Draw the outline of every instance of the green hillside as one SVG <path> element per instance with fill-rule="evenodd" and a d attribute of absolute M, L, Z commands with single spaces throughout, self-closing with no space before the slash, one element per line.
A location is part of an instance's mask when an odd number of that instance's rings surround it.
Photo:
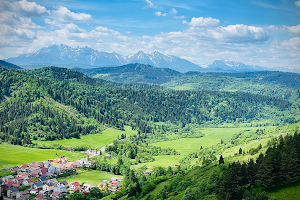
<path fill-rule="evenodd" d="M 158 68 L 147 65 L 137 63 L 135 64 L 130 64 L 122 66 L 116 67 L 107 67 L 87 69 L 73 68 L 75 70 L 83 73 L 91 77 L 98 78 L 110 81 L 122 83 L 140 83 L 157 84 L 161 84 L 172 80 L 173 78 L 181 75 L 181 73 L 167 68 Z"/>
<path fill-rule="evenodd" d="M 4 61 L 5 60 L 0 60 L 0 66 L 14 69 L 22 69 L 22 68 L 18 66 L 8 62 Z"/>

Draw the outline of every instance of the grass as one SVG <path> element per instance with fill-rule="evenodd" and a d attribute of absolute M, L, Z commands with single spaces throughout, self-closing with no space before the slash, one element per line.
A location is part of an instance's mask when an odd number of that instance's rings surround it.
<path fill-rule="evenodd" d="M 23 147 L 21 146 L 4 143 L 0 144 L 0 169 L 9 167 L 14 166 L 18 166 L 24 163 L 27 163 L 39 161 L 43 161 L 47 160 L 51 158 L 55 158 L 59 157 L 56 155 L 63 155 L 67 157 L 70 161 L 74 161 L 85 157 L 87 156 L 83 153 L 71 152 L 59 150 L 49 149 L 39 149 Z"/>
<path fill-rule="evenodd" d="M 69 183 L 74 182 L 79 182 L 80 184 L 85 183 L 87 183 L 96 186 L 100 183 L 103 183 L 103 180 L 108 180 L 113 177 L 117 177 L 120 179 L 124 178 L 123 177 L 119 175 L 115 175 L 111 173 L 100 171 L 93 171 L 77 170 L 78 173 L 79 174 L 69 178 L 63 178 L 59 180 L 65 180 Z"/>
<path fill-rule="evenodd" d="M 57 144 L 61 145 L 65 147 L 72 147 L 79 146 L 90 147 L 94 149 L 99 149 L 106 145 L 110 144 L 122 134 L 126 134 L 126 136 L 132 135 L 137 133 L 136 131 L 132 130 L 130 126 L 125 126 L 125 131 L 117 130 L 118 129 L 109 128 L 105 130 L 100 134 L 94 134 L 81 136 L 81 139 L 77 139 L 73 138 L 74 139 L 68 139 L 52 141 L 37 141 L 37 144 L 40 145 L 51 146 L 49 145 Z"/>
<path fill-rule="evenodd" d="M 180 155 L 164 155 L 162 156 L 154 156 L 155 160 L 154 162 L 141 163 L 137 165 L 133 165 L 132 168 L 135 169 L 140 168 L 146 165 L 149 169 L 150 168 L 157 166 L 166 167 L 170 166 L 173 167 L 177 164 L 181 164 L 178 162 L 184 158 L 184 156 Z"/>
<path fill-rule="evenodd" d="M 299 200 L 300 194 L 300 182 L 297 182 L 299 183 L 292 186 L 288 186 L 271 192 L 268 192 L 268 197 L 275 197 L 279 200 Z"/>
<path fill-rule="evenodd" d="M 235 128 L 203 128 L 198 130 L 205 134 L 204 137 L 200 138 L 183 138 L 175 140 L 153 143 L 153 145 L 164 148 L 170 147 L 175 149 L 183 155 L 187 155 L 196 151 L 200 149 L 201 145 L 203 147 L 209 147 L 215 144 L 220 143 L 221 139 L 225 139 L 230 138 L 238 133 L 248 130 L 255 130 L 259 128 L 257 127 L 239 127 Z M 268 130 L 273 129 L 275 128 L 271 126 L 269 127 L 262 127 Z"/>

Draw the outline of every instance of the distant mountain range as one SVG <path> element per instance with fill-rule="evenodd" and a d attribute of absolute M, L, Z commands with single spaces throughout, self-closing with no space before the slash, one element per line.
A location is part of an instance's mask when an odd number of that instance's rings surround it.
<path fill-rule="evenodd" d="M 6 61 L 20 66 L 24 68 L 39 68 L 45 66 L 55 66 L 71 68 L 77 67 L 78 68 L 87 68 L 110 67 L 119 66 L 132 63 L 139 63 L 153 66 L 161 68 L 169 68 L 181 72 L 195 71 L 198 72 L 238 72 L 249 71 L 278 70 L 280 69 L 273 69 L 256 66 L 246 65 L 240 62 L 232 61 L 216 60 L 209 64 L 200 66 L 189 61 L 175 56 L 165 55 L 157 51 L 156 51 L 151 54 L 146 54 L 142 51 L 132 55 L 127 56 L 123 56 L 117 53 L 99 52 L 86 46 L 74 48 L 62 44 L 60 45 L 53 45 L 49 47 L 41 49 L 35 52 L 27 54 L 23 54 L 17 57 L 9 58 L 4 61 Z M 287 69 L 281 71 L 288 71 L 293 72 L 293 70 Z"/>

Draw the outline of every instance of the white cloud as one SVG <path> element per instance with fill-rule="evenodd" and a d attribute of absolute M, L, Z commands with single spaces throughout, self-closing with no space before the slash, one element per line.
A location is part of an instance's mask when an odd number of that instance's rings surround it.
<path fill-rule="evenodd" d="M 174 8 L 171 8 L 173 9 L 169 12 L 171 15 L 175 15 L 179 12 Z"/>
<path fill-rule="evenodd" d="M 29 2 L 25 0 L 17 1 L 10 1 L 2 0 L 0 3 L 0 8 L 1 8 L 6 11 L 9 11 L 16 12 L 21 15 L 28 17 L 34 16 L 38 16 L 49 15 L 49 11 L 43 6 L 38 5 L 34 2 Z"/>
<path fill-rule="evenodd" d="M 183 15 L 181 16 L 173 16 L 174 19 L 183 19 L 187 17 Z"/>
<path fill-rule="evenodd" d="M 147 4 L 147 7 L 154 8 L 159 8 L 153 4 L 150 0 L 145 0 Z"/>
<path fill-rule="evenodd" d="M 269 36 L 269 35 L 264 29 L 259 27 L 249 26 L 241 24 L 236 24 L 238 25 L 230 25 L 226 27 L 218 27 L 209 31 L 212 35 L 213 38 L 218 40 L 222 40 L 226 42 L 233 43 L 238 43 L 259 42 L 263 42 L 268 40 Z"/>
<path fill-rule="evenodd" d="M 289 32 L 293 34 L 300 34 L 300 24 L 296 26 L 292 26 L 288 27 L 286 25 L 286 27 L 288 31 Z"/>
<path fill-rule="evenodd" d="M 186 24 L 193 27 L 198 27 L 196 26 L 203 27 L 212 27 L 217 26 L 220 22 L 220 20 L 219 19 L 215 19 L 210 17 L 205 18 L 201 17 L 197 18 L 193 17 L 191 20 L 191 22 L 187 22 L 186 20 L 182 21 L 183 24 Z"/>
<path fill-rule="evenodd" d="M 159 11 L 158 11 L 154 13 L 154 15 L 159 16 L 164 16 L 165 18 L 166 14 L 167 13 L 163 13 Z"/>
<path fill-rule="evenodd" d="M 296 6 L 300 7 L 300 0 L 298 1 L 296 1 L 295 4 Z"/>
<path fill-rule="evenodd" d="M 68 8 L 61 6 L 60 6 L 56 9 L 58 10 L 53 10 L 51 13 L 52 17 L 53 17 L 57 20 L 61 22 L 67 22 L 82 21 L 86 21 L 84 22 L 90 21 L 92 20 L 92 16 L 89 14 L 81 13 L 77 13 L 71 12 Z"/>

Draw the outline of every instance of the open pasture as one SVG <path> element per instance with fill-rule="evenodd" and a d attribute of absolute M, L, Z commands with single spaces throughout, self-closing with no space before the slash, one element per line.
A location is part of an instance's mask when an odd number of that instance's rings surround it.
<path fill-rule="evenodd" d="M 65 180 L 69 183 L 74 182 L 79 182 L 80 184 L 85 183 L 90 184 L 96 186 L 100 183 L 103 183 L 103 180 L 108 180 L 108 182 L 110 178 L 117 177 L 120 179 L 124 178 L 123 177 L 119 175 L 115 175 L 112 173 L 105 172 L 101 171 L 97 171 L 93 170 L 94 171 L 77 170 L 78 173 L 79 174 L 68 178 L 62 178 L 58 180 Z"/>
<path fill-rule="evenodd" d="M 65 147 L 72 147 L 79 146 L 90 147 L 94 149 L 99 149 L 106 145 L 110 144 L 122 134 L 126 134 L 126 136 L 129 136 L 138 133 L 130 128 L 132 127 L 125 126 L 125 131 L 117 130 L 118 129 L 109 128 L 105 130 L 100 134 L 93 134 L 81 136 L 81 139 L 77 139 L 73 138 L 74 139 L 69 139 L 50 141 L 37 141 L 37 144 L 41 146 L 42 145 L 48 146 L 56 144 L 61 145 Z"/>
<path fill-rule="evenodd" d="M 53 158 L 58 158 L 58 156 L 63 155 L 67 157 L 70 161 L 73 161 L 86 157 L 86 154 L 82 153 L 65 151 L 60 150 L 48 149 L 40 149 L 24 147 L 20 146 L 3 143 L 1 144 L 0 145 L 0 169 L 9 167 L 14 166 L 18 166 L 24 163 L 27 163 L 39 161 L 44 161 Z"/>

